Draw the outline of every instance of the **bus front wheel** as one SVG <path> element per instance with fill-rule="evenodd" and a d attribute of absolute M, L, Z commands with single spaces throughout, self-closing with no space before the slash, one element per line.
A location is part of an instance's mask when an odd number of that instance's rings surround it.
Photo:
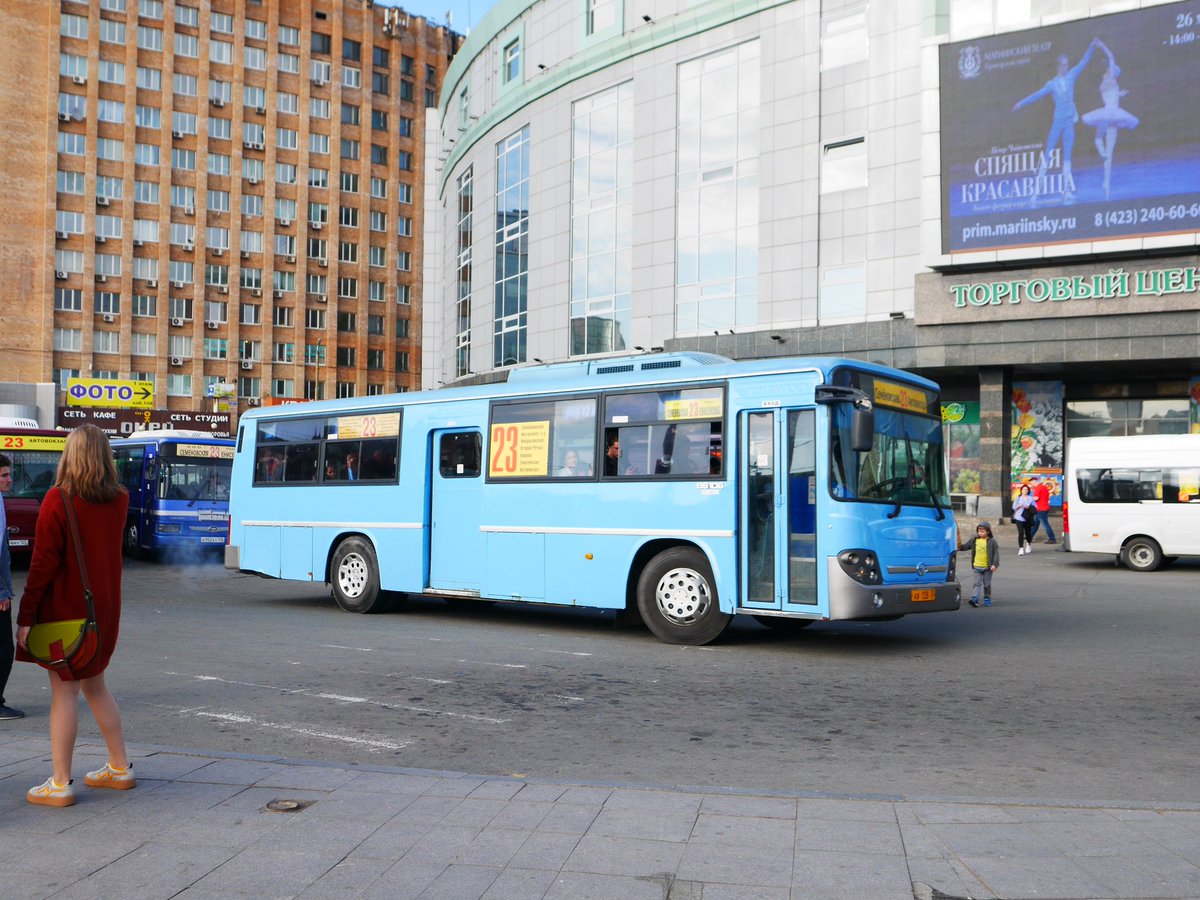
<path fill-rule="evenodd" d="M 1159 545 L 1154 539 L 1143 536 L 1135 536 L 1126 542 L 1122 550 L 1122 561 L 1126 567 L 1134 571 L 1143 572 L 1150 572 L 1159 568 L 1163 562 L 1163 554 Z"/>
<path fill-rule="evenodd" d="M 728 626 L 731 616 L 721 611 L 713 577 L 707 560 L 699 551 L 688 547 L 676 547 L 657 554 L 643 570 L 638 580 L 637 601 L 642 618 L 651 631 L 662 641 L 673 644 L 702 645 L 715 640 Z"/>
<path fill-rule="evenodd" d="M 370 543 L 360 538 L 347 538 L 339 544 L 333 556 L 331 570 L 331 586 L 334 599 L 343 610 L 355 613 L 384 612 L 390 604 L 386 595 L 380 588 L 379 570 L 374 550 Z"/>
<path fill-rule="evenodd" d="M 123 539 L 123 550 L 126 556 L 132 558 L 136 558 L 140 555 L 139 530 L 136 522 L 130 521 L 126 526 Z"/>

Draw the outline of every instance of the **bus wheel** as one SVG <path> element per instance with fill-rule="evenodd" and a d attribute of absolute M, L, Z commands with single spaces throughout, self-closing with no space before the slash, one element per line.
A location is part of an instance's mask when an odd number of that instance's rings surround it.
<path fill-rule="evenodd" d="M 710 567 L 704 556 L 692 547 L 674 547 L 659 554 L 642 570 L 637 589 L 638 607 L 643 619 L 651 631 L 662 641 L 675 644 L 702 645 L 715 640 L 729 624 L 731 616 L 721 611 Z"/>
<path fill-rule="evenodd" d="M 380 588 L 379 572 L 374 550 L 367 540 L 352 537 L 342 541 L 335 550 L 331 568 L 331 586 L 334 599 L 343 610 L 356 613 L 384 612 L 390 605 L 389 599 Z"/>
<path fill-rule="evenodd" d="M 124 532 L 122 545 L 125 555 L 132 558 L 137 558 L 140 552 L 139 541 L 139 531 L 136 522 L 130 521 L 127 525 Z"/>
<path fill-rule="evenodd" d="M 776 616 L 754 615 L 753 619 L 773 631 L 782 634 L 789 634 L 797 632 L 813 624 L 817 620 Z"/>
<path fill-rule="evenodd" d="M 1150 572 L 1159 568 L 1163 561 L 1163 555 L 1159 544 L 1151 538 L 1143 536 L 1137 536 L 1128 540 L 1122 549 L 1122 561 L 1131 570 L 1141 572 Z"/>

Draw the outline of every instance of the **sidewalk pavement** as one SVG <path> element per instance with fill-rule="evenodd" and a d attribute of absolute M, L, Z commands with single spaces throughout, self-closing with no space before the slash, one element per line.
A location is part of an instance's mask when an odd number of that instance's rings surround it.
<path fill-rule="evenodd" d="M 317 762 L 147 746 L 131 748 L 138 785 L 133 791 L 92 790 L 82 785 L 82 773 L 106 761 L 101 742 L 82 740 L 75 755 L 79 803 L 64 809 L 29 806 L 23 794 L 50 772 L 46 735 L 28 727 L 0 732 L 0 847 L 7 860 L 0 889 L 5 898 L 387 898 L 511 898 L 719 900 L 773 898 L 1200 898 L 1200 804 L 1116 807 L 1083 803 L 755 792 L 721 788 L 568 782 Z M 268 811 L 277 800 L 296 802 L 296 812 Z"/>

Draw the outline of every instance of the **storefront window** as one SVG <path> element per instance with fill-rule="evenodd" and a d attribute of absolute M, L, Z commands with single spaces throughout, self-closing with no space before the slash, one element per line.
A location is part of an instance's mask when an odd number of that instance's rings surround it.
<path fill-rule="evenodd" d="M 967 494 L 980 493 L 980 431 L 978 402 L 947 402 L 942 404 L 942 415 L 945 431 L 945 444 L 948 449 L 950 492 Z"/>

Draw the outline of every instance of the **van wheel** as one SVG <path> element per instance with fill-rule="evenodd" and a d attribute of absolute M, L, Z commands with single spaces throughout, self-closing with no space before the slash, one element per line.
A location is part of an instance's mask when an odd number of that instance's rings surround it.
<path fill-rule="evenodd" d="M 335 550 L 331 567 L 331 588 L 334 599 L 343 610 L 355 613 L 376 613 L 385 611 L 391 604 L 389 595 L 380 590 L 379 571 L 375 553 L 370 543 L 362 538 L 352 537 L 342 541 Z"/>
<path fill-rule="evenodd" d="M 732 617 L 721 611 L 713 577 L 707 560 L 699 551 L 688 547 L 676 547 L 657 554 L 643 570 L 638 580 L 637 599 L 639 611 L 648 628 L 662 641 L 673 644 L 702 645 L 715 640 L 727 627 Z"/>
<path fill-rule="evenodd" d="M 1138 536 L 1128 540 L 1122 549 L 1122 560 L 1126 567 L 1134 571 L 1143 572 L 1150 572 L 1159 568 L 1163 562 L 1163 555 L 1159 544 L 1151 538 L 1143 536 Z"/>

